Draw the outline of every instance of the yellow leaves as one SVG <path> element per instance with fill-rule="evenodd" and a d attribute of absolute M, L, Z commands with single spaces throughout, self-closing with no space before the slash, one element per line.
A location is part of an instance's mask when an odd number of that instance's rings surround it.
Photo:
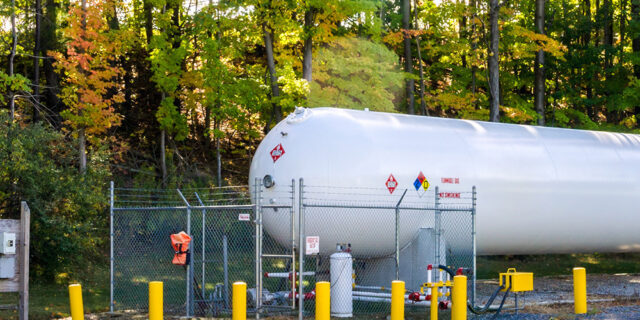
<path fill-rule="evenodd" d="M 530 58 L 535 56 L 535 52 L 542 50 L 561 60 L 564 60 L 564 54 L 567 50 L 566 46 L 555 40 L 545 35 L 537 33 L 517 25 L 512 25 L 512 34 L 522 41 L 515 43 L 513 53 L 515 58 Z"/>

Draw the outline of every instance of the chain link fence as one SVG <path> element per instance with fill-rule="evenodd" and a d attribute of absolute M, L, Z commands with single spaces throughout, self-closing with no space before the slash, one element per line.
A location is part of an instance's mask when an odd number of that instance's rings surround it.
<path fill-rule="evenodd" d="M 433 281 L 447 280 L 446 273 L 438 271 L 438 265 L 464 269 L 471 278 L 469 282 L 470 298 L 473 304 L 475 284 L 475 189 L 465 192 L 440 190 L 437 186 L 426 191 L 367 188 L 326 187 L 305 185 L 302 179 L 283 186 L 265 188 L 261 180 L 256 180 L 253 185 L 207 189 L 154 190 L 111 187 L 111 311 L 147 311 L 148 281 L 164 281 L 165 309 L 166 314 L 193 316 L 230 316 L 231 284 L 236 281 L 247 282 L 249 313 L 263 315 L 286 315 L 302 317 L 313 315 L 315 307 L 315 282 L 330 281 L 332 286 L 332 313 L 349 313 L 369 316 L 390 314 L 390 283 L 397 278 L 406 282 L 407 295 L 414 293 L 413 299 L 407 299 L 408 311 L 425 312 L 427 290 L 421 286 L 427 281 L 427 265 L 434 265 Z M 190 261 L 184 266 L 171 264 L 174 253 L 169 236 L 183 230 L 191 236 Z"/>

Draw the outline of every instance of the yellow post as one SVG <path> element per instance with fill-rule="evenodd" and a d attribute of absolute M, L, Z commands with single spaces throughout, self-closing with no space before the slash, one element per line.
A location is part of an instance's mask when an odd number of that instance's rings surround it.
<path fill-rule="evenodd" d="M 391 308 L 391 320 L 404 320 L 405 282 L 396 280 L 397 281 L 392 281 L 392 287 Z"/>
<path fill-rule="evenodd" d="M 233 282 L 232 303 L 232 320 L 246 320 L 246 290 L 247 286 L 245 282 Z"/>
<path fill-rule="evenodd" d="M 149 282 L 149 320 L 163 320 L 163 282 L 157 281 Z"/>
<path fill-rule="evenodd" d="M 315 320 L 330 320 L 330 283 L 325 281 L 320 281 L 316 283 L 316 307 L 315 312 L 316 316 Z"/>
<path fill-rule="evenodd" d="M 452 301 L 451 320 L 467 320 L 467 277 L 460 275 L 455 276 L 453 282 L 452 297 Z"/>
<path fill-rule="evenodd" d="M 432 287 L 431 294 L 430 316 L 430 320 L 437 320 L 438 318 L 438 306 L 439 290 L 439 286 L 441 286 L 437 283 L 434 283 Z"/>
<path fill-rule="evenodd" d="M 72 284 L 68 286 L 69 290 L 70 306 L 71 312 L 71 316 L 72 320 L 84 320 L 84 316 L 82 296 L 82 290 L 80 284 Z"/>
<path fill-rule="evenodd" d="M 586 269 L 581 267 L 577 267 L 573 269 L 574 295 L 575 314 L 583 314 L 587 313 L 587 299 L 586 274 Z"/>

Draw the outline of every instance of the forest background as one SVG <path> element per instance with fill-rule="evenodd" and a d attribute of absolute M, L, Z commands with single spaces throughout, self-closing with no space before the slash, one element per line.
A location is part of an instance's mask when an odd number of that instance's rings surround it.
<path fill-rule="evenodd" d="M 246 184 L 251 156 L 264 135 L 297 106 L 312 107 L 323 106 L 561 127 L 639 133 L 640 101 L 640 0 L 527 0 L 521 1 L 323 0 L 4 0 L 0 5 L 0 105 L 5 106 L 0 112 L 0 218 L 16 218 L 21 200 L 27 201 L 32 209 L 32 276 L 37 282 L 50 283 L 91 276 L 95 266 L 105 266 L 108 259 L 108 183 L 114 179 L 118 186 L 149 188 L 200 187 Z"/>

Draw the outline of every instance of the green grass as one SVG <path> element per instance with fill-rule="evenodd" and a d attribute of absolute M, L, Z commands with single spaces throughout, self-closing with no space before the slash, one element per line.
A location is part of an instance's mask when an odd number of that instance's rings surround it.
<path fill-rule="evenodd" d="M 106 268 L 99 268 L 92 273 L 94 273 L 92 277 L 85 276 L 86 280 L 78 281 L 71 281 L 66 278 L 64 274 L 59 275 L 57 283 L 46 284 L 32 280 L 30 284 L 30 306 L 29 319 L 48 319 L 65 317 L 69 316 L 69 305 L 67 285 L 71 283 L 78 283 L 82 284 L 84 308 L 86 313 L 108 311 L 109 299 L 108 265 Z M 0 304 L 17 304 L 18 300 L 18 293 L 0 293 Z M 11 310 L 2 310 L 0 313 L 0 319 L 18 319 L 17 311 Z"/>
<path fill-rule="evenodd" d="M 535 276 L 544 276 L 571 275 L 573 267 L 586 267 L 587 273 L 598 274 L 633 273 L 640 273 L 640 253 L 608 253 L 606 254 L 594 253 L 592 254 L 532 255 L 496 256 L 483 256 L 477 258 L 478 279 L 490 279 L 497 278 L 499 272 L 506 272 L 507 268 L 515 268 L 519 271 L 529 272 L 533 272 Z"/>

